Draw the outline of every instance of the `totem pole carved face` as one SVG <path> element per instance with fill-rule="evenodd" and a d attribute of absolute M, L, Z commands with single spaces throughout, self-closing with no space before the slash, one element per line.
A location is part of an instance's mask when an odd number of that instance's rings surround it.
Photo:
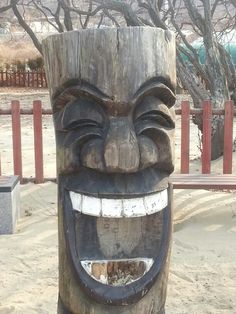
<path fill-rule="evenodd" d="M 164 31 L 141 28 L 118 29 L 89 30 L 54 36 L 46 40 L 44 52 L 50 86 L 57 145 L 57 157 L 59 192 L 59 236 L 65 243 L 60 255 L 62 268 L 70 268 L 74 279 L 89 296 L 99 303 L 119 305 L 134 303 L 145 295 L 157 280 L 161 280 L 168 254 L 171 225 L 170 202 L 168 178 L 173 169 L 173 154 L 175 120 L 173 107 L 175 100 L 174 89 L 175 81 L 174 50 L 173 40 L 167 39 Z M 54 45 L 55 56 L 49 55 L 50 48 Z"/>

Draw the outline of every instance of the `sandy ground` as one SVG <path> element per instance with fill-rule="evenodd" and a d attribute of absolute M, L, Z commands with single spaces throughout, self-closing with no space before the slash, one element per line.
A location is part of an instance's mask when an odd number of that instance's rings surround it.
<path fill-rule="evenodd" d="M 166 306 L 167 314 L 236 314 L 236 192 L 217 192 L 201 190 L 175 190 L 174 195 L 174 221 L 173 244 L 167 302 Z M 58 266 L 57 253 L 57 217 L 56 213 L 57 187 L 54 183 L 48 182 L 40 185 L 28 184 L 21 186 L 21 205 L 26 215 L 18 223 L 17 232 L 13 235 L 0 235 L 0 314 L 56 314 Z M 2 172 L 6 174 L 12 173 L 11 126 L 10 118 L 0 116 L 0 148 L 2 160 Z M 24 168 L 24 176 L 31 176 L 34 168 L 33 141 L 31 118 L 25 116 L 22 120 L 22 135 Z M 51 117 L 44 117 L 44 140 L 45 176 L 55 176 L 55 149 L 54 134 Z M 197 129 L 192 125 L 191 130 L 191 172 L 200 171 L 200 166 L 197 136 Z M 26 92 L 15 97 L 20 97 L 25 106 L 29 106 L 33 99 L 42 97 L 45 107 L 49 106 L 48 96 L 37 91 L 29 97 Z M 179 118 L 177 118 L 176 147 L 176 166 L 177 172 L 179 167 L 179 149 L 180 139 Z M 8 100 L 13 99 L 12 95 L 0 95 L 0 106 L 8 106 Z M 221 173 L 222 160 L 220 159 L 211 164 L 214 172 Z M 236 153 L 234 153 L 234 173 L 236 173 Z"/>

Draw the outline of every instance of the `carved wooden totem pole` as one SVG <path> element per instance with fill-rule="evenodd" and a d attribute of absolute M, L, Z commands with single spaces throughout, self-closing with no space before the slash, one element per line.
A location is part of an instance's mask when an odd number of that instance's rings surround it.
<path fill-rule="evenodd" d="M 146 27 L 116 28 L 80 30 L 52 36 L 43 41 L 44 54 L 53 111 L 57 150 L 59 237 L 59 290 L 58 313 L 89 314 L 147 314 L 164 313 L 172 223 L 171 205 L 172 191 L 167 179 L 173 170 L 173 159 L 175 119 L 173 106 L 175 101 L 175 40 L 172 34 L 161 29 Z"/>

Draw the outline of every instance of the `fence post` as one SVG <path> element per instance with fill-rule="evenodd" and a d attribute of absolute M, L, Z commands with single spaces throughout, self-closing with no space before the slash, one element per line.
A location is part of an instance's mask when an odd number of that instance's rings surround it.
<path fill-rule="evenodd" d="M 181 173 L 186 174 L 190 173 L 189 172 L 189 145 L 190 125 L 190 106 L 189 101 L 183 101 L 181 104 Z"/>
<path fill-rule="evenodd" d="M 209 174 L 211 170 L 211 132 L 212 126 L 211 128 L 212 112 L 212 106 L 210 101 L 204 101 L 203 104 L 203 115 L 202 117 L 203 121 L 203 125 L 202 144 L 202 157 L 201 155 L 202 161 L 202 173 L 205 174 Z"/>
<path fill-rule="evenodd" d="M 8 71 L 6 69 L 6 86 L 8 87 L 9 86 L 8 81 Z"/>
<path fill-rule="evenodd" d="M 15 175 L 19 175 L 21 183 L 22 181 L 22 160 L 21 141 L 21 130 L 20 111 L 20 105 L 19 101 L 15 100 L 11 102 L 12 125 L 12 131 L 13 151 L 14 173 Z"/>
<path fill-rule="evenodd" d="M 30 86 L 30 72 L 28 70 L 27 75 L 27 82 L 29 88 Z"/>
<path fill-rule="evenodd" d="M 232 174 L 232 161 L 233 141 L 233 122 L 234 110 L 234 106 L 232 101 L 226 101 L 225 104 L 224 128 L 224 146 L 223 165 L 223 173 L 226 174 Z"/>
<path fill-rule="evenodd" d="M 14 85 L 15 88 L 17 85 L 17 73 L 15 70 L 13 73 Z"/>
<path fill-rule="evenodd" d="M 39 88 L 39 73 L 37 68 L 36 73 L 36 87 Z"/>
<path fill-rule="evenodd" d="M 40 73 L 40 77 L 41 87 L 44 87 L 43 80 L 43 73 L 41 68 Z"/>
<path fill-rule="evenodd" d="M 9 71 L 10 81 L 10 86 L 13 86 L 13 82 L 12 77 L 13 72 L 11 70 Z"/>
<path fill-rule="evenodd" d="M 46 73 L 44 71 L 44 79 L 45 83 L 44 87 L 48 88 L 47 78 L 46 77 Z"/>
<path fill-rule="evenodd" d="M 4 73 L 5 72 L 1 71 L 1 86 L 4 86 Z"/>
<path fill-rule="evenodd" d="M 32 70 L 31 75 L 32 81 L 32 85 L 30 86 L 35 87 L 35 81 L 34 83 L 35 77 L 35 70 Z"/>
<path fill-rule="evenodd" d="M 35 161 L 35 183 L 43 183 L 44 179 L 43 168 L 43 152 L 42 131 L 42 106 L 41 101 L 34 101 L 33 104 L 33 111 L 34 131 L 34 141 Z"/>

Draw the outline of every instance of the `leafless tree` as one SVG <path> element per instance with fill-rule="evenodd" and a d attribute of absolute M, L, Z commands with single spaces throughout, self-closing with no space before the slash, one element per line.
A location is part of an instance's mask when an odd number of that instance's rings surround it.
<path fill-rule="evenodd" d="M 183 0 L 183 4 L 187 10 L 188 16 L 188 25 L 195 34 L 202 38 L 202 42 L 205 52 L 205 64 L 201 64 L 198 52 L 189 42 L 186 38 L 183 26 L 184 22 L 180 24 L 177 20 L 178 12 L 174 6 L 172 1 L 168 0 L 171 18 L 171 24 L 175 29 L 177 34 L 177 38 L 180 39 L 177 50 L 177 70 L 180 80 L 184 86 L 192 96 L 195 107 L 200 107 L 203 100 L 210 99 L 216 108 L 222 108 L 225 100 L 231 97 L 236 88 L 236 82 L 235 69 L 230 55 L 219 41 L 219 35 L 226 30 L 232 30 L 235 26 L 235 14 L 229 10 L 230 1 L 220 1 L 216 0 L 213 2 L 209 0 L 199 1 L 202 6 L 197 8 L 196 1 L 188 0 Z M 222 117 L 215 117 L 212 123 L 212 159 L 218 158 L 223 152 L 223 121 Z M 223 10 L 224 15 L 216 18 L 217 8 Z M 200 119 L 194 120 L 202 130 L 202 124 Z M 216 29 L 220 19 L 222 19 L 222 25 L 220 29 Z M 183 54 L 188 58 L 189 62 L 183 62 Z"/>
<path fill-rule="evenodd" d="M 7 0 L 5 3 L 1 4 L 0 9 L 0 13 L 2 13 L 9 10 L 10 8 L 11 10 L 11 6 L 12 5 L 8 4 Z"/>
<path fill-rule="evenodd" d="M 115 27 L 126 26 L 145 26 L 160 27 L 166 30 L 170 29 L 176 31 L 177 45 L 177 71 L 179 80 L 184 88 L 187 89 L 192 98 L 195 107 L 201 107 L 202 101 L 210 98 L 215 108 L 222 108 L 225 100 L 229 99 L 236 90 L 236 83 L 235 68 L 231 57 L 219 40 L 219 35 L 235 28 L 235 0 L 49 0 L 9 0 L 9 4 L 0 10 L 7 10 L 10 6 L 23 29 L 28 33 L 37 49 L 42 53 L 41 43 L 24 17 L 25 10 L 30 7 L 37 11 L 45 21 L 51 25 L 56 32 L 63 32 L 72 30 L 77 28 L 100 27 L 105 24 Z M 212 120 L 212 159 L 219 157 L 223 150 L 223 119 L 219 117 Z M 186 35 L 187 30 L 192 33 L 194 37 L 202 38 L 202 43 L 205 49 L 205 61 L 203 65 L 200 61 L 199 52 Z M 201 131 L 202 125 L 201 119 L 194 119 Z"/>

